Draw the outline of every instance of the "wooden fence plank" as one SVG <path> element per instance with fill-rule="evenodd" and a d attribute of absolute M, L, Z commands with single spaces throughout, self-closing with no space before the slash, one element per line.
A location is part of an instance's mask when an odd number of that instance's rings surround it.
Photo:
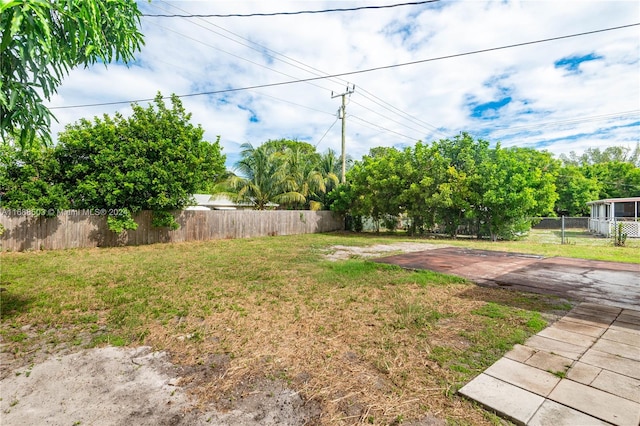
<path fill-rule="evenodd" d="M 181 227 L 174 231 L 151 227 L 152 213 L 144 210 L 134 218 L 138 224 L 138 229 L 118 235 L 108 230 L 106 216 L 91 214 L 86 211 L 62 211 L 55 217 L 32 216 L 23 211 L 0 210 L 0 223 L 4 228 L 4 232 L 0 237 L 0 250 L 8 251 L 43 250 L 126 245 L 143 245 L 164 242 L 202 241 L 215 239 L 244 238 L 274 235 L 287 235 L 334 231 L 344 229 L 344 222 L 341 217 L 328 211 L 258 211 L 246 210 L 224 211 L 182 211 L 173 213 Z"/>

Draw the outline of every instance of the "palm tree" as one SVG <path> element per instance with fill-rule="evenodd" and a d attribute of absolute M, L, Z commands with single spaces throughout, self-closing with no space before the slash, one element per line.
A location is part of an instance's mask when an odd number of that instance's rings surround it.
<path fill-rule="evenodd" d="M 241 145 L 243 149 L 241 153 L 242 159 L 235 165 L 241 176 L 234 175 L 229 178 L 228 185 L 236 194 L 235 198 L 239 201 L 247 201 L 253 203 L 256 210 L 265 210 L 270 203 L 290 204 L 295 203 L 304 203 L 307 199 L 298 192 L 287 177 L 284 165 L 285 163 L 281 153 L 275 151 L 265 144 L 256 148 L 249 143 Z"/>
<path fill-rule="evenodd" d="M 340 158 L 334 150 L 328 149 L 326 153 L 322 154 L 319 159 L 317 166 L 317 170 L 321 177 L 324 183 L 324 190 L 320 193 L 316 194 L 314 202 L 321 208 L 325 208 L 327 205 L 327 194 L 340 184 L 338 176 L 341 174 L 341 165 Z"/>
<path fill-rule="evenodd" d="M 267 208 L 270 203 L 279 203 L 281 208 L 318 210 L 326 206 L 326 193 L 337 186 L 340 167 L 338 156 L 331 149 L 323 156 L 311 151 L 306 143 L 284 140 L 269 141 L 255 148 L 249 143 L 243 144 L 241 154 L 242 158 L 236 165 L 237 174 L 232 174 L 226 182 L 236 200 L 253 203 L 256 209 L 262 210 Z"/>
<path fill-rule="evenodd" d="M 324 178 L 326 187 L 326 192 L 329 192 L 339 184 L 339 179 L 338 177 L 341 173 L 341 165 L 340 158 L 336 152 L 329 148 L 326 153 L 321 156 L 319 166 L 319 170 L 322 174 Z"/>
<path fill-rule="evenodd" d="M 312 198 L 317 198 L 318 194 L 324 194 L 326 190 L 324 179 L 317 166 L 320 158 L 315 152 L 311 154 L 297 147 L 286 149 L 284 157 L 284 178 L 289 186 L 304 197 L 304 201 L 301 203 L 296 202 L 290 207 L 297 208 L 308 208 L 312 210 L 319 210 L 322 206 Z"/>

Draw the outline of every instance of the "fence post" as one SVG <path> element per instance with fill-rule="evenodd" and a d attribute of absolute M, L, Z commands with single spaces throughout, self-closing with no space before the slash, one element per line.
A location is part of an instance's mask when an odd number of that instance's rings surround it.
<path fill-rule="evenodd" d="M 563 214 L 561 217 L 561 244 L 565 244 L 566 243 L 565 238 L 565 217 Z"/>

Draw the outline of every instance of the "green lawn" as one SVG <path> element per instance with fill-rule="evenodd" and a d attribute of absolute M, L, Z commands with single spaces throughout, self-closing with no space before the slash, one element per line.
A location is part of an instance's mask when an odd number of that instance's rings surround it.
<path fill-rule="evenodd" d="M 459 278 L 428 272 L 414 272 L 357 258 L 330 263 L 323 257 L 333 245 L 363 245 L 409 240 L 402 236 L 342 234 L 338 233 L 114 248 L 0 254 L 1 335 L 5 350 L 13 353 L 20 364 L 27 365 L 44 352 L 104 345 L 148 345 L 171 352 L 174 362 L 212 371 L 226 369 L 220 380 L 200 383 L 195 375 L 191 389 L 202 399 L 214 400 L 228 394 L 249 376 L 284 380 L 304 397 L 317 401 L 323 409 L 323 424 L 351 424 L 355 412 L 370 424 L 383 424 L 421 418 L 430 412 L 455 424 L 497 424 L 495 417 L 455 394 L 457 389 L 504 354 L 511 347 L 544 327 L 550 315 L 565 312 L 571 305 L 556 298 L 504 290 L 481 288 Z M 534 232 L 528 241 L 501 243 L 469 241 L 425 241 L 512 251 L 640 262 L 636 243 L 622 248 L 609 247 L 602 239 L 584 244 L 578 236 L 569 237 L 571 245 L 560 245 L 545 240 L 543 233 Z"/>

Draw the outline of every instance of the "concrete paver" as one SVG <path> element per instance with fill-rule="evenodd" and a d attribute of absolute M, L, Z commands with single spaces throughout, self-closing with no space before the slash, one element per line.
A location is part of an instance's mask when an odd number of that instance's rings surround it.
<path fill-rule="evenodd" d="M 534 354 L 538 352 L 537 350 L 523 345 L 517 344 L 512 348 L 512 350 L 505 354 L 504 357 L 520 362 L 524 362 L 531 358 Z"/>
<path fill-rule="evenodd" d="M 556 373 L 565 373 L 572 365 L 574 361 L 568 358 L 563 357 L 559 355 L 552 354 L 542 351 L 538 351 L 523 363 L 541 370 Z"/>
<path fill-rule="evenodd" d="M 640 325 L 636 324 L 629 323 L 621 321 L 616 321 L 609 327 L 612 329 L 630 332 L 631 333 L 640 334 Z"/>
<path fill-rule="evenodd" d="M 565 320 L 562 319 L 553 324 L 553 327 L 563 330 L 585 335 L 593 337 L 599 337 L 608 329 L 603 326 L 598 327 Z"/>
<path fill-rule="evenodd" d="M 591 316 L 599 318 L 607 318 L 609 323 L 615 319 L 619 316 L 623 309 L 618 307 L 613 307 L 609 306 L 604 309 L 598 309 L 597 305 L 590 303 L 583 303 L 573 309 L 570 314 L 583 315 Z"/>
<path fill-rule="evenodd" d="M 579 324 L 593 327 L 606 328 L 611 326 L 611 323 L 607 323 L 599 322 L 594 321 L 593 317 L 590 317 L 574 315 L 570 317 L 568 316 L 563 317 L 563 321 L 571 322 Z"/>
<path fill-rule="evenodd" d="M 623 311 L 618 318 L 618 321 L 624 322 L 637 325 L 640 325 L 640 318 L 636 315 L 631 314 L 631 311 L 627 310 Z"/>
<path fill-rule="evenodd" d="M 640 380 L 634 379 L 627 376 L 616 373 L 607 370 L 603 370 L 590 385 L 596 388 L 635 402 L 640 404 Z"/>
<path fill-rule="evenodd" d="M 547 396 L 553 390 L 560 380 L 560 378 L 543 370 L 524 364 L 503 357 L 487 369 L 483 373 L 542 396 Z"/>
<path fill-rule="evenodd" d="M 622 313 L 621 315 L 622 317 L 629 316 L 637 319 L 640 320 L 640 311 L 625 309 Z"/>
<path fill-rule="evenodd" d="M 574 314 L 579 314 L 597 316 L 604 316 L 606 315 L 611 317 L 611 319 L 615 319 L 621 312 L 623 308 L 617 307 L 612 307 L 610 306 L 603 310 L 599 309 L 596 304 L 586 302 L 574 308 L 571 313 Z"/>
<path fill-rule="evenodd" d="M 512 350 L 461 389 L 460 393 L 483 404 L 487 408 L 520 424 L 565 426 L 584 425 L 629 425 L 638 426 L 640 422 L 640 354 L 639 335 L 633 327 L 640 316 L 638 311 L 607 307 L 599 314 L 597 304 L 581 304 L 564 318 L 529 339 L 522 345 L 515 345 Z M 618 321 L 623 314 L 627 322 Z"/>
<path fill-rule="evenodd" d="M 559 355 L 576 361 L 585 351 L 587 347 L 574 345 L 572 344 L 536 335 L 530 338 L 525 344 L 536 349 Z"/>
<path fill-rule="evenodd" d="M 598 327 L 598 326 L 602 327 L 603 326 L 607 327 L 615 320 L 615 316 L 606 314 L 602 316 L 596 316 L 589 313 L 571 312 L 564 317 L 567 321 L 571 321 L 580 322 L 587 325 Z"/>
<path fill-rule="evenodd" d="M 621 310 L 621 308 L 614 306 L 610 306 L 586 302 L 580 304 L 576 309 L 577 311 L 588 310 L 593 311 L 597 313 L 601 312 L 619 314 Z M 631 267 L 632 270 L 640 271 L 640 267 L 636 265 L 631 264 L 633 265 L 625 264 Z"/>
<path fill-rule="evenodd" d="M 580 359 L 580 361 L 591 365 L 619 373 L 636 379 L 640 379 L 640 362 L 633 360 L 620 357 L 607 353 L 602 352 L 595 350 L 588 350 Z"/>
<path fill-rule="evenodd" d="M 631 345 L 615 341 L 604 339 L 600 339 L 594 345 L 593 343 L 592 349 L 618 356 L 620 357 L 632 359 L 640 362 L 640 349 L 636 346 Z"/>
<path fill-rule="evenodd" d="M 460 393 L 476 401 L 502 416 L 508 418 L 521 424 L 526 424 L 546 399 L 533 393 L 485 374 L 480 374 L 479 376 L 459 390 Z"/>
<path fill-rule="evenodd" d="M 591 416 L 566 406 L 550 400 L 545 400 L 544 402 L 532 418 L 527 424 L 530 426 L 570 425 L 591 426 L 610 426 L 610 423 L 604 422 Z"/>
<path fill-rule="evenodd" d="M 586 385 L 590 385 L 598 376 L 604 369 L 598 367 L 583 363 L 584 362 L 576 362 L 567 373 L 567 378 Z"/>
<path fill-rule="evenodd" d="M 553 326 L 552 326 L 545 329 L 538 333 L 538 336 L 546 337 L 552 339 L 572 344 L 578 346 L 585 347 L 585 349 L 589 347 L 596 341 L 595 337 L 588 336 L 568 331 L 562 330 Z"/>
<path fill-rule="evenodd" d="M 640 404 L 634 402 L 589 386 L 584 385 L 570 380 L 562 380 L 549 395 L 549 399 L 576 409 L 599 419 L 621 426 L 637 426 L 640 421 Z"/>
<path fill-rule="evenodd" d="M 633 333 L 628 331 L 610 328 L 602 335 L 602 339 L 610 340 L 635 346 L 640 348 L 640 334 Z"/>

